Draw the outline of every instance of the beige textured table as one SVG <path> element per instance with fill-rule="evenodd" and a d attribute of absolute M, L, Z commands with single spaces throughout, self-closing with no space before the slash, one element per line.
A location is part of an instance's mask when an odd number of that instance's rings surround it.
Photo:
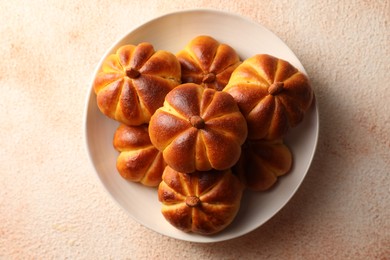
<path fill-rule="evenodd" d="M 390 1 L 289 0 L 273 1 L 258 0 L 228 1 L 151 1 L 105 1 L 56 1 L 52 0 L 28 1 L 17 0 L 0 2 L 0 94 L 0 259 L 286 259 L 390 259 Z M 269 28 L 290 46 L 305 67 L 312 81 L 320 111 L 320 134 L 317 152 L 307 177 L 293 199 L 276 215 L 264 225 L 245 236 L 224 242 L 209 244 L 200 244 L 180 241 L 161 235 L 142 226 L 130 218 L 109 196 L 95 174 L 88 160 L 82 130 L 84 107 L 92 73 L 103 53 L 131 28 L 162 14 L 190 8 L 213 8 L 243 15 Z"/>

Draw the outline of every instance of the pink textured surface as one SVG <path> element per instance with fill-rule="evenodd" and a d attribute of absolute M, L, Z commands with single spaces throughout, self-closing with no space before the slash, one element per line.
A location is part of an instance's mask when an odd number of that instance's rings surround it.
<path fill-rule="evenodd" d="M 55 258 L 86 259 L 216 259 L 262 258 L 277 259 L 390 259 L 390 253 L 390 61 L 390 1 L 340 1 L 336 0 L 316 1 L 254 1 L 159 1 L 155 0 L 133 1 L 1 1 L 0 30 L 1 34 L 0 55 L 0 206 L 0 259 L 51 259 Z M 162 14 L 190 8 L 215 8 L 243 15 L 267 27 L 287 43 L 303 63 L 312 81 L 320 111 L 320 135 L 318 149 L 312 166 L 302 186 L 287 206 L 262 227 L 240 238 L 215 244 L 200 244 L 178 241 L 158 234 L 136 223 L 109 197 L 93 171 L 85 149 L 82 129 L 84 104 L 93 70 L 106 49 L 131 28 Z"/>

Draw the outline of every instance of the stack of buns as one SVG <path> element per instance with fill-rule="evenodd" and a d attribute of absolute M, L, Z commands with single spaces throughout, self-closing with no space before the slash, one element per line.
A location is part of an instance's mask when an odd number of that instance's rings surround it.
<path fill-rule="evenodd" d="M 181 231 L 209 235 L 222 231 L 234 220 L 239 210 L 244 190 L 249 189 L 256 192 L 268 190 L 277 182 L 278 178 L 291 170 L 293 158 L 290 150 L 283 140 L 288 130 L 301 122 L 313 99 L 313 93 L 307 77 L 288 62 L 266 54 L 257 54 L 243 61 L 232 47 L 209 36 L 201 35 L 191 40 L 176 55 L 164 50 L 155 51 L 150 43 L 122 46 L 113 54 L 107 57 L 95 79 L 94 84 L 98 107 L 103 114 L 121 123 L 114 135 L 113 146 L 118 151 L 117 170 L 122 177 L 130 181 L 157 188 L 158 198 L 162 205 L 161 211 L 166 220 Z"/>

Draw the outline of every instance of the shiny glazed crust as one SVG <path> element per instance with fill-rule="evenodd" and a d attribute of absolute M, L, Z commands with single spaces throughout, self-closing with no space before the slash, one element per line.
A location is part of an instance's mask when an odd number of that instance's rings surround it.
<path fill-rule="evenodd" d="M 264 140 L 246 141 L 242 149 L 242 154 L 237 164 L 231 169 L 239 178 L 246 188 L 257 191 L 264 191 L 269 189 L 277 183 L 278 177 L 285 175 L 291 170 L 293 158 L 290 149 L 283 142 L 281 138 L 277 140 Z"/>
<path fill-rule="evenodd" d="M 159 200 L 162 204 L 161 212 L 169 223 L 175 227 L 185 232 L 192 232 L 204 235 L 210 235 L 219 232 L 227 227 L 234 219 L 240 207 L 243 187 L 239 180 L 232 174 L 230 170 L 205 172 L 197 172 L 190 174 L 180 173 L 167 166 L 163 174 L 163 180 L 158 188 L 158 196 Z"/>
<path fill-rule="evenodd" d="M 211 89 L 206 89 L 200 85 L 188 83 L 177 87 L 167 95 L 163 107 L 158 109 L 151 119 L 149 127 L 149 132 L 151 140 L 155 147 L 163 152 L 163 157 L 169 166 L 178 171 L 188 173 L 196 171 L 206 171 L 212 169 L 222 170 L 232 167 L 237 161 L 241 153 L 241 146 L 244 142 L 247 136 L 247 128 L 245 120 L 233 98 L 229 94 Z"/>
<path fill-rule="evenodd" d="M 218 90 L 222 90 L 228 82 L 232 72 L 241 62 L 239 57 L 235 50 L 228 45 L 220 43 L 215 39 L 209 36 L 202 35 L 193 39 L 186 45 L 184 49 L 177 53 L 176 55 L 181 65 L 182 73 L 181 79 L 183 83 L 192 83 L 201 84 L 208 88 L 212 88 Z"/>
<path fill-rule="evenodd" d="M 151 144 L 148 132 L 148 128 L 147 125 L 135 126 L 129 126 L 121 124 L 116 131 L 114 135 L 113 144 L 115 149 L 121 153 L 118 156 L 116 166 L 118 171 L 123 178 L 135 182 L 139 182 L 144 185 L 147 186 L 157 187 L 162 179 L 162 174 L 166 165 L 160 152 Z"/>
<path fill-rule="evenodd" d="M 232 95 L 238 104 L 248 123 L 248 138 L 253 139 L 274 139 L 281 138 L 288 130 L 288 129 L 297 125 L 302 121 L 305 113 L 311 105 L 313 98 L 313 93 L 307 77 L 288 62 L 266 54 L 258 54 L 244 61 L 232 74 L 228 84 L 223 91 Z"/>
<path fill-rule="evenodd" d="M 94 90 L 97 96 L 97 103 L 101 112 L 111 118 L 128 125 L 140 125 L 148 122 L 151 116 L 158 107 L 162 106 L 166 94 L 172 89 L 180 83 L 181 67 L 175 55 L 169 52 L 161 50 L 156 52 L 150 43 L 142 43 L 136 46 L 134 45 L 125 45 L 119 48 L 115 53 L 107 57 L 102 66 L 94 81 Z"/>

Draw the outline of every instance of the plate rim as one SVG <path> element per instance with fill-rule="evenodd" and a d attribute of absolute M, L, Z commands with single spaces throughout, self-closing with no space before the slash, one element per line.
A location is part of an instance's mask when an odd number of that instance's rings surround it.
<path fill-rule="evenodd" d="M 102 55 L 95 67 L 88 82 L 87 94 L 86 94 L 83 113 L 83 124 L 82 126 L 84 146 L 87 154 L 89 163 L 93 168 L 95 176 L 97 176 L 104 190 L 121 209 L 136 222 L 152 231 L 167 237 L 187 242 L 202 243 L 216 243 L 238 238 L 250 233 L 262 226 L 278 214 L 290 201 L 295 195 L 301 186 L 309 171 L 316 153 L 319 139 L 320 124 L 318 103 L 313 89 L 314 96 L 312 105 L 310 106 L 314 113 L 315 132 L 312 132 L 315 136 L 313 147 L 311 147 L 309 162 L 305 168 L 305 173 L 301 175 L 301 177 L 298 183 L 286 200 L 286 201 L 279 206 L 268 219 L 250 229 L 235 236 L 234 235 L 221 237 L 217 239 L 212 239 L 216 236 L 200 236 L 196 234 L 190 237 L 196 238 L 198 239 L 188 239 L 172 236 L 159 231 L 151 227 L 141 219 L 137 218 L 128 211 L 115 197 L 112 192 L 108 189 L 107 185 L 103 180 L 94 161 L 89 143 L 88 128 L 88 118 L 90 105 L 89 105 L 95 94 L 93 88 L 93 82 L 96 75 L 100 69 L 106 57 L 110 54 L 114 52 L 116 47 L 130 35 L 131 33 L 159 20 L 166 18 L 170 16 L 183 15 L 190 13 L 206 13 L 227 16 L 231 16 L 256 26 L 260 27 L 270 33 L 276 38 L 284 43 L 287 47 L 289 52 L 293 56 L 301 63 L 301 62 L 295 54 L 285 42 L 269 29 L 261 24 L 248 18 L 248 17 L 235 13 L 209 8 L 193 8 L 166 13 L 155 17 L 137 25 L 131 27 L 116 39 Z M 302 63 L 300 69 L 307 77 L 308 75 Z"/>

